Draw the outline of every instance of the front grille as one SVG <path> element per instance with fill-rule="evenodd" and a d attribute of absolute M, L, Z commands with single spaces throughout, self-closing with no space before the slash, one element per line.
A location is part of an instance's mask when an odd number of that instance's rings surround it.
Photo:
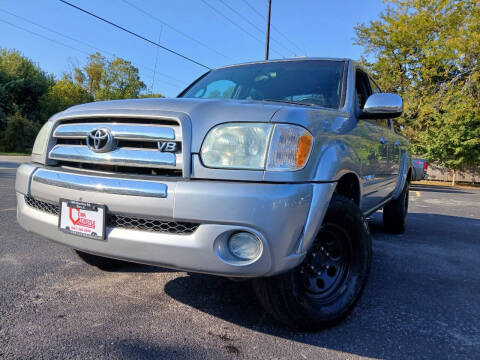
<path fill-rule="evenodd" d="M 172 120 L 144 119 L 100 118 L 85 119 L 66 120 L 54 129 L 53 136 L 55 144 L 49 153 L 49 159 L 56 161 L 58 165 L 91 170 L 117 172 L 142 175 L 154 175 L 184 177 L 182 129 L 180 123 Z M 101 128 L 101 137 L 108 133 L 108 137 L 96 142 L 90 138 L 90 146 L 87 145 L 87 140 L 96 133 Z M 165 147 L 165 143 L 174 143 L 173 146 Z M 100 147 L 94 149 L 93 144 Z"/>
<path fill-rule="evenodd" d="M 55 215 L 59 215 L 60 211 L 60 209 L 59 205 L 53 204 L 38 200 L 30 196 L 25 196 L 25 201 L 27 204 L 29 206 L 48 213 Z"/>
<path fill-rule="evenodd" d="M 118 228 L 122 228 L 136 230 L 168 233 L 175 234 L 190 234 L 196 231 L 199 226 L 199 223 L 180 222 L 176 222 L 154 219 L 131 217 L 115 214 L 107 213 L 106 222 L 106 227 Z M 28 206 L 35 208 L 41 211 L 49 213 L 58 216 L 60 213 L 60 209 L 59 205 L 41 201 L 30 196 L 25 196 L 25 201 Z"/>
<path fill-rule="evenodd" d="M 150 219 L 129 217 L 111 214 L 109 217 L 108 222 L 111 227 L 128 228 L 126 229 L 142 230 L 173 233 L 176 234 L 189 234 L 194 232 L 198 228 L 199 224 L 183 222 L 170 222 L 154 219 Z"/>
<path fill-rule="evenodd" d="M 170 178 L 177 178 L 182 176 L 182 170 L 160 169 L 145 167 L 138 167 L 120 166 L 101 164 L 78 163 L 71 161 L 61 161 L 60 164 L 65 168 L 81 169 L 86 170 L 102 172 L 119 173 L 125 174 L 140 175 L 149 175 L 160 176 Z"/>

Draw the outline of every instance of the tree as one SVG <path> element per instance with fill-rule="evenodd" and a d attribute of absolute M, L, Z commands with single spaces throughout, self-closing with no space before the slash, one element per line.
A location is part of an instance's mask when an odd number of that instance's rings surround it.
<path fill-rule="evenodd" d="M 3 140 L 3 150 L 10 152 L 24 152 L 31 149 L 33 145 L 33 140 L 40 129 L 40 125 L 31 121 L 18 112 L 7 117 L 7 122 Z"/>
<path fill-rule="evenodd" d="M 98 53 L 90 55 L 87 65 L 83 67 L 85 74 L 82 73 L 80 69 L 75 69 L 77 77 L 78 79 L 81 73 L 84 81 L 87 81 L 86 87 L 89 93 L 94 97 L 100 91 L 102 79 L 103 79 L 105 71 L 105 67 L 107 62 L 106 58 Z"/>
<path fill-rule="evenodd" d="M 23 115 L 33 119 L 44 120 L 42 112 L 38 105 L 39 98 L 54 84 L 54 76 L 48 75 L 29 59 L 23 56 L 18 51 L 12 50 L 1 49 L 0 54 L 0 91 L 1 97 L 0 102 L 1 112 L 6 116 L 19 112 Z"/>
<path fill-rule="evenodd" d="M 31 149 L 36 135 L 42 124 L 52 115 L 74 105 L 97 100 L 117 99 L 147 97 L 164 97 L 160 94 L 140 94 L 146 88 L 139 76 L 139 71 L 130 62 L 120 58 L 109 60 L 98 53 L 90 55 L 86 65 L 81 68 L 75 68 L 73 72 L 56 81 L 53 75 L 46 73 L 36 64 L 16 50 L 0 49 L 0 150 L 23 152 Z"/>
<path fill-rule="evenodd" d="M 385 11 L 380 14 L 380 20 L 360 25 L 355 28 L 356 36 L 356 43 L 364 47 L 363 61 L 377 77 L 384 91 L 398 92 L 404 99 L 404 114 L 397 123 L 405 126 L 405 133 L 411 140 L 414 152 L 425 155 L 428 159 L 455 170 L 471 165 L 476 166 L 480 165 L 480 142 L 479 138 L 480 118 L 480 27 L 480 3 L 476 0 L 389 0 Z"/>
<path fill-rule="evenodd" d="M 24 151 L 32 146 L 36 131 L 49 115 L 45 113 L 39 104 L 40 99 L 54 83 L 54 77 L 47 74 L 29 59 L 23 56 L 20 52 L 13 50 L 0 49 L 0 148 L 7 151 Z"/>
<path fill-rule="evenodd" d="M 149 93 L 145 94 L 141 94 L 137 97 L 140 98 L 164 98 L 165 96 L 163 94 L 159 93 Z"/>
<path fill-rule="evenodd" d="M 146 85 L 141 81 L 138 68 L 134 67 L 129 61 L 117 57 L 111 60 L 107 59 L 99 53 L 95 53 L 90 56 L 86 65 L 81 69 L 76 67 L 71 75 L 72 80 L 77 84 L 82 86 L 95 100 L 105 100 L 118 99 L 137 98 L 142 90 L 146 89 Z"/>
<path fill-rule="evenodd" d="M 42 97 L 39 102 L 44 112 L 50 115 L 64 110 L 75 105 L 93 101 L 93 96 L 85 89 L 67 77 L 64 78 L 56 82 Z"/>

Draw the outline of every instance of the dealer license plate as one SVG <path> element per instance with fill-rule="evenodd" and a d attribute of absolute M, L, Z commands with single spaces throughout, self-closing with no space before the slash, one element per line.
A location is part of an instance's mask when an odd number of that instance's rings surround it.
<path fill-rule="evenodd" d="M 59 228 L 61 231 L 80 236 L 101 240 L 105 240 L 105 206 L 84 202 L 61 199 L 60 204 L 61 211 L 59 221 Z"/>

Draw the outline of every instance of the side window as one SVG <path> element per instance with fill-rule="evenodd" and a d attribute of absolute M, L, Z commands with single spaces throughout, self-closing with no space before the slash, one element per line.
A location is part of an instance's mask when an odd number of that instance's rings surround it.
<path fill-rule="evenodd" d="M 356 79 L 355 81 L 357 98 L 358 102 L 359 109 L 363 109 L 364 106 L 367 99 L 370 95 L 371 93 L 370 86 L 368 78 L 366 74 L 359 70 L 357 70 L 356 73 Z"/>
<path fill-rule="evenodd" d="M 382 92 L 378 85 L 377 85 L 373 79 L 369 77 L 370 86 L 372 90 L 373 94 L 380 93 Z"/>
<path fill-rule="evenodd" d="M 264 98 L 264 94 L 260 91 L 254 88 L 250 88 L 248 91 L 248 96 L 247 94 L 246 99 L 251 100 L 261 100 Z"/>
<path fill-rule="evenodd" d="M 369 78 L 370 86 L 374 94 L 378 93 L 382 93 L 381 89 L 380 88 L 370 76 Z M 380 120 L 376 120 L 377 125 L 387 128 L 391 129 L 390 122 L 388 119 L 378 119 Z"/>
<path fill-rule="evenodd" d="M 356 75 L 356 89 L 358 102 L 360 109 L 364 109 L 363 108 L 368 97 L 373 93 L 380 93 L 381 91 L 380 89 L 372 79 L 361 70 L 357 70 Z M 390 125 L 388 119 L 379 119 L 373 120 L 365 120 L 378 126 L 390 129 Z"/>
<path fill-rule="evenodd" d="M 211 83 L 205 88 L 199 89 L 194 95 L 194 97 L 199 98 L 232 98 L 236 85 L 237 84 L 229 80 L 218 80 Z"/>

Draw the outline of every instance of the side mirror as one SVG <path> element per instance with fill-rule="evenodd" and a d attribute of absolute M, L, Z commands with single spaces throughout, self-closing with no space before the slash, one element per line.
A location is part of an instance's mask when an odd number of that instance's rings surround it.
<path fill-rule="evenodd" d="M 363 109 L 359 117 L 361 119 L 383 119 L 399 117 L 403 111 L 403 103 L 402 98 L 398 95 L 390 93 L 378 93 L 370 96 L 367 100 Z"/>

